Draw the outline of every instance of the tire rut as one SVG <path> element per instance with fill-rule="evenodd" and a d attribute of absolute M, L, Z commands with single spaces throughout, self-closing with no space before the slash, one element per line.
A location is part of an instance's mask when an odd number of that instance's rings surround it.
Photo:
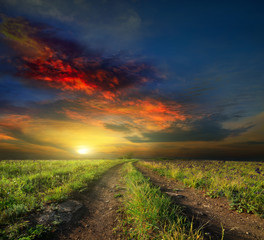
<path fill-rule="evenodd" d="M 121 170 L 123 163 L 110 169 L 97 181 L 93 185 L 87 192 L 75 194 L 73 198 L 77 200 L 83 204 L 82 215 L 78 220 L 72 221 L 68 224 L 60 229 L 54 238 L 54 239 L 65 240 L 82 240 L 86 239 L 97 240 L 116 240 L 117 238 L 113 233 L 113 229 L 117 224 L 117 211 L 119 208 L 120 203 L 115 196 L 120 191 L 115 187 L 120 184 Z"/>
<path fill-rule="evenodd" d="M 213 199 L 207 196 L 201 191 L 200 191 L 185 187 L 181 182 L 163 177 L 145 167 L 135 164 L 136 168 L 143 173 L 144 176 L 149 178 L 152 183 L 160 188 L 160 190 L 170 196 L 173 201 L 184 208 L 184 212 L 190 220 L 194 219 L 196 227 L 204 226 L 204 231 L 209 239 L 221 239 L 222 231 L 222 225 L 225 230 L 224 235 L 225 240 L 264 240 L 264 220 L 259 217 L 252 214 L 248 214 L 244 213 L 240 214 L 235 211 L 230 211 L 227 199 L 221 198 Z"/>

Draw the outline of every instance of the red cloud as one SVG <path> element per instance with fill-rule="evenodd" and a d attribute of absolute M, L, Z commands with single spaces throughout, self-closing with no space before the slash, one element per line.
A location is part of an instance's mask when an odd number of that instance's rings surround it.
<path fill-rule="evenodd" d="M 177 121 L 183 121 L 188 117 L 183 111 L 181 105 L 174 102 L 156 100 L 156 99 L 145 97 L 136 98 L 136 96 L 125 98 L 128 93 L 125 89 L 137 86 L 152 79 L 158 78 L 155 68 L 147 64 L 133 60 L 128 60 L 124 61 L 121 57 L 113 57 L 107 58 L 95 52 L 86 50 L 78 44 L 48 34 L 44 27 L 37 27 L 20 18 L 10 18 L 4 17 L 0 27 L 0 31 L 4 37 L 13 47 L 17 51 L 20 65 L 18 67 L 18 74 L 37 83 L 40 82 L 45 83 L 50 87 L 63 90 L 84 92 L 88 95 L 94 95 L 92 100 L 82 99 L 80 105 L 80 109 L 66 109 L 65 112 L 69 118 L 100 123 L 110 122 L 114 119 L 123 122 L 131 123 L 138 128 L 153 129 L 164 129 L 170 127 L 173 122 Z"/>
<path fill-rule="evenodd" d="M 74 91 L 81 91 L 91 95 L 95 93 L 101 93 L 106 99 L 112 99 L 120 94 L 121 89 L 139 84 L 147 81 L 155 75 L 155 69 L 147 64 L 134 61 L 124 61 L 119 57 L 114 57 L 106 58 L 94 52 L 86 50 L 79 45 L 75 43 L 45 34 L 45 29 L 33 26 L 28 22 L 20 18 L 11 18 L 3 17 L 3 21 L 0 25 L 0 31 L 4 37 L 18 53 L 21 63 L 18 67 L 19 75 L 28 79 L 45 82 L 48 86 L 59 89 Z"/>

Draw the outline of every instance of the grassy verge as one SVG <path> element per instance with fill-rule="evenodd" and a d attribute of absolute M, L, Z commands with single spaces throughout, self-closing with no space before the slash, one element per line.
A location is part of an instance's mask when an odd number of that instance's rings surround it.
<path fill-rule="evenodd" d="M 30 160 L 26 161 L 0 161 L 0 238 L 11 239 L 19 239 L 20 233 L 26 230 L 31 237 L 20 239 L 32 239 L 43 232 L 50 230 L 43 226 L 39 225 L 32 228 L 31 224 L 25 218 L 30 212 L 42 209 L 45 204 L 55 202 L 61 201 L 69 197 L 69 195 L 75 191 L 80 191 L 87 187 L 88 183 L 97 178 L 104 172 L 116 164 L 123 162 L 123 160 L 39 160 L 33 161 Z"/>
<path fill-rule="evenodd" d="M 177 160 L 173 162 L 157 162 L 153 161 L 149 162 L 142 161 L 138 163 L 155 171 L 160 175 L 175 179 L 183 182 L 186 186 L 204 190 L 207 195 L 213 198 L 220 197 L 225 197 L 230 200 L 230 205 L 231 209 L 241 212 L 253 213 L 264 217 L 264 163 L 258 162 L 242 162 L 220 161 L 191 161 Z"/>
<path fill-rule="evenodd" d="M 140 172 L 135 169 L 131 163 L 127 163 L 125 167 L 126 176 L 125 177 L 126 186 L 127 190 L 124 196 L 124 214 L 125 216 L 121 222 L 124 236 L 125 239 L 162 239 L 166 240 L 173 239 L 189 240 L 194 239 L 204 239 L 200 230 L 194 230 L 192 223 L 187 220 L 181 213 L 180 207 L 172 204 L 170 198 L 162 193 L 157 187 L 152 186 L 148 180 Z"/>

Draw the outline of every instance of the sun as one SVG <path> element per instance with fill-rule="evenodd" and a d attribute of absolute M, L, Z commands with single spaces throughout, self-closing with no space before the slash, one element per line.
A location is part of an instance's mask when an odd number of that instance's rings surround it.
<path fill-rule="evenodd" d="M 78 153 L 82 155 L 87 154 L 90 152 L 90 149 L 86 147 L 81 147 L 76 150 L 77 152 Z"/>

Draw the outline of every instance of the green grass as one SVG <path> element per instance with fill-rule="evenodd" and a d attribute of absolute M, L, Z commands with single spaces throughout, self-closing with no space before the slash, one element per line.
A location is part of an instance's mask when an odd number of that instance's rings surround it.
<path fill-rule="evenodd" d="M 203 190 L 209 196 L 213 198 L 220 197 L 226 197 L 230 202 L 231 209 L 241 212 L 253 213 L 264 217 L 264 162 L 245 162 L 223 161 L 193 161 L 175 160 L 174 162 L 150 161 L 151 162 L 142 161 L 138 163 L 155 171 L 161 175 L 181 181 L 187 186 Z"/>
<path fill-rule="evenodd" d="M 123 202 L 124 206 L 124 214 L 125 216 L 121 222 L 124 238 L 125 239 L 172 239 L 190 240 L 193 239 L 203 239 L 202 233 L 198 230 L 194 230 L 191 223 L 182 215 L 180 207 L 173 205 L 170 198 L 162 193 L 159 189 L 150 184 L 149 180 L 145 178 L 140 172 L 135 169 L 131 163 L 127 163 L 125 167 L 126 177 L 125 175 L 126 189 L 127 187 Z"/>
<path fill-rule="evenodd" d="M 10 239 L 16 239 L 20 232 L 30 227 L 30 223 L 24 220 L 24 216 L 33 211 L 42 209 L 45 204 L 55 202 L 61 201 L 67 198 L 75 191 L 81 191 L 86 187 L 88 183 L 97 178 L 104 172 L 111 167 L 119 163 L 123 162 L 123 160 L 35 160 L 37 161 L 27 160 L 23 161 L 0 161 L 0 236 L 3 235 Z M 36 229 L 31 227 L 32 235 L 43 230 L 40 226 Z"/>

